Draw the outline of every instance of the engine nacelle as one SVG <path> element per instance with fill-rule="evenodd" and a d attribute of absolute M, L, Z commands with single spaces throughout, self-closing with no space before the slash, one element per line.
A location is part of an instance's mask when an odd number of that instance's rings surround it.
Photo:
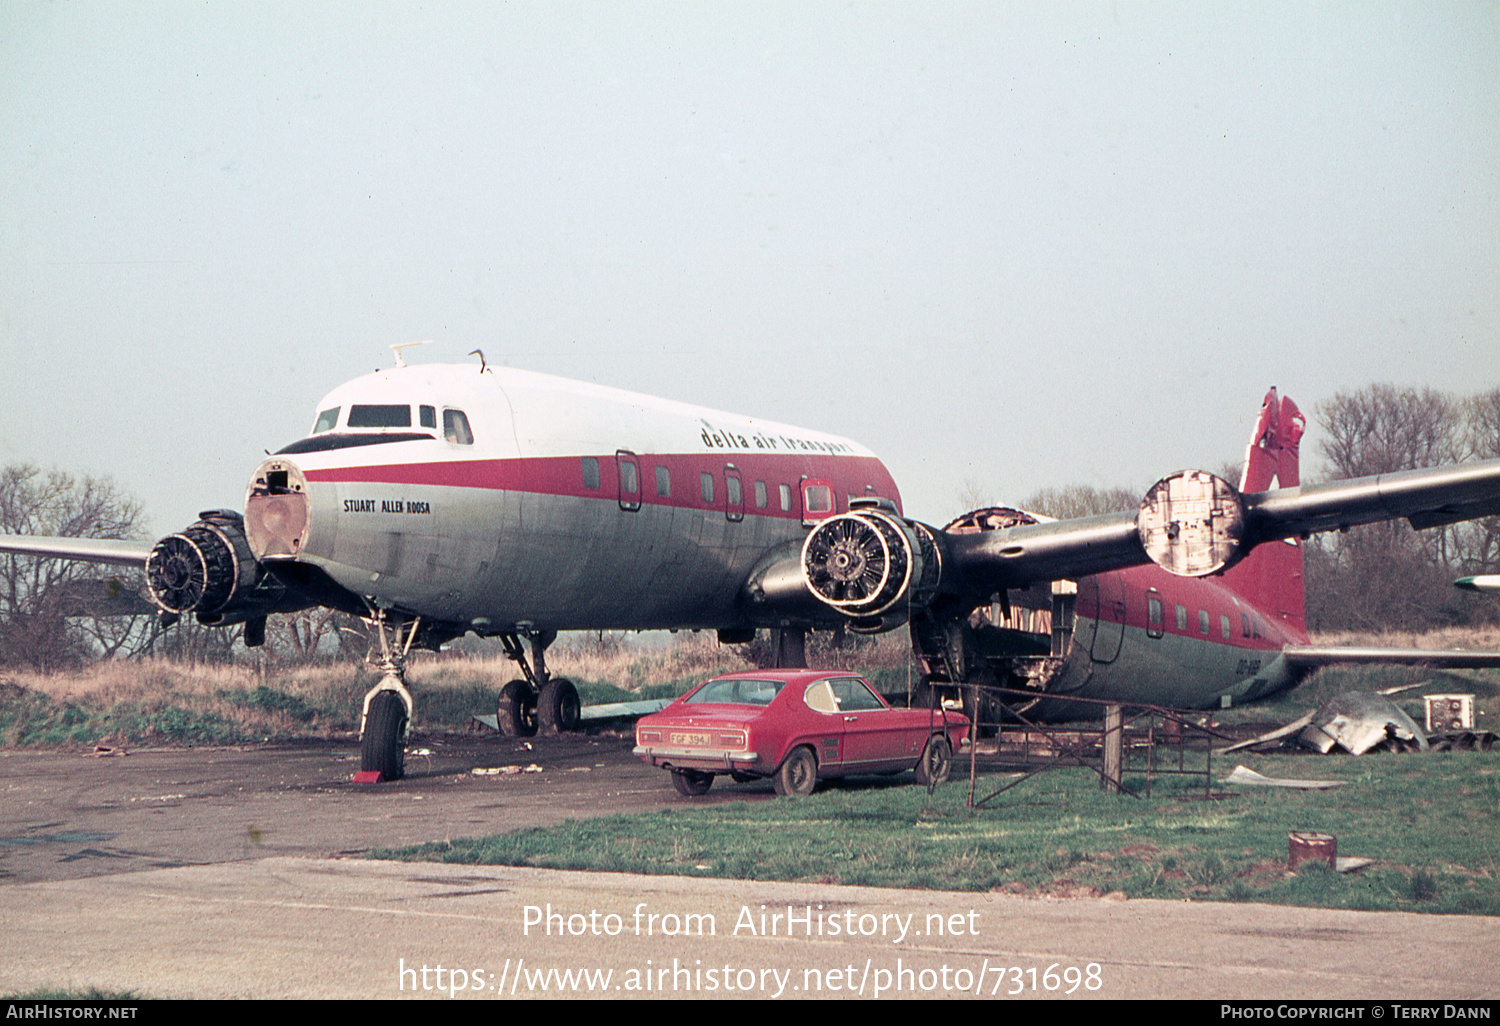
<path fill-rule="evenodd" d="M 200 514 L 201 519 L 181 532 L 163 538 L 155 545 L 146 562 L 147 584 L 154 602 L 166 613 L 174 617 L 193 613 L 202 624 L 221 626 L 264 618 L 267 613 L 287 610 L 301 604 L 286 607 L 287 587 L 268 575 L 251 551 L 240 513 L 227 510 L 214 510 Z"/>
<path fill-rule="evenodd" d="M 932 531 L 923 525 L 901 519 L 892 509 L 878 504 L 862 505 L 857 501 L 854 510 L 822 520 L 808 535 L 803 545 L 801 559 L 803 578 L 810 591 L 821 601 L 852 619 L 869 621 L 882 616 L 903 602 L 923 604 L 930 599 L 940 575 L 941 561 Z"/>
<path fill-rule="evenodd" d="M 1237 562 L 1244 554 L 1243 542 L 1247 524 L 1243 501 L 1238 491 L 1226 481 L 1205 471 L 1185 470 L 1161 479 L 1146 493 L 1137 515 L 1136 526 L 1141 543 L 1150 559 L 1165 570 L 1180 576 L 1204 576 L 1222 571 Z"/>

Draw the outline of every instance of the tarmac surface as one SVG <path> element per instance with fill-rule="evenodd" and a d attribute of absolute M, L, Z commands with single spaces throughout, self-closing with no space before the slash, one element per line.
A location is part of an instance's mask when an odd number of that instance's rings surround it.
<path fill-rule="evenodd" d="M 1494 999 L 1500 992 L 1500 919 L 1181 902 L 1037 899 L 1000 895 L 374 861 L 354 857 L 370 848 L 469 836 L 605 813 L 647 811 L 684 803 L 661 773 L 630 757 L 628 737 L 537 738 L 529 750 L 490 735 L 418 739 L 429 754 L 409 755 L 407 779 L 391 785 L 354 785 L 358 746 L 348 742 L 238 748 L 140 750 L 112 758 L 20 751 L 0 752 L 0 912 L 8 951 L 0 966 L 0 996 L 50 989 L 125 991 L 140 997 L 378 998 L 821 997 L 1163 998 L 1428 1002 Z M 716 786 L 700 803 L 775 800 L 767 784 Z M 539 771 L 475 776 L 474 768 L 538 767 Z"/>

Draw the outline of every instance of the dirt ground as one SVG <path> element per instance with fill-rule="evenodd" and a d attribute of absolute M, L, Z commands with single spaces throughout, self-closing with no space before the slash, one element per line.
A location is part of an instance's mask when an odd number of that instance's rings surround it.
<path fill-rule="evenodd" d="M 361 785 L 351 781 L 360 764 L 357 741 L 343 741 L 220 748 L 155 748 L 97 758 L 81 751 L 0 750 L 0 883 L 45 881 L 282 855 L 323 855 L 490 833 L 613 812 L 638 812 L 682 803 L 664 771 L 648 767 L 630 753 L 633 738 L 621 733 L 540 738 L 521 743 L 491 734 L 418 735 L 407 763 L 408 777 L 396 783 Z M 736 785 L 723 781 L 696 803 L 773 797 L 769 782 Z M 473 770 L 520 766 L 522 772 L 476 775 Z"/>

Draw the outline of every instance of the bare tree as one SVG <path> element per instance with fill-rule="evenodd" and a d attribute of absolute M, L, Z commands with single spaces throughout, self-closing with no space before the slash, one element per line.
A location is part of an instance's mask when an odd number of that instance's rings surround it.
<path fill-rule="evenodd" d="M 268 620 L 264 654 L 276 661 L 295 663 L 309 663 L 327 658 L 364 657 L 369 646 L 365 625 L 358 618 L 327 607 L 315 606 L 292 613 L 271 615 Z"/>
<path fill-rule="evenodd" d="M 1044 488 L 1023 500 L 1022 507 L 1027 511 L 1059 519 L 1089 516 L 1137 509 L 1140 503 L 1140 494 L 1121 487 L 1102 489 L 1087 485 L 1076 485 Z"/>
<path fill-rule="evenodd" d="M 974 478 L 966 477 L 957 495 L 957 499 L 960 509 L 965 512 L 980 509 L 994 504 L 986 487 Z"/>
<path fill-rule="evenodd" d="M 0 664 L 29 666 L 43 672 L 84 659 L 94 650 L 89 637 L 114 653 L 120 651 L 132 637 L 141 637 L 135 625 L 95 623 L 88 632 L 68 615 L 79 610 L 72 604 L 80 593 L 79 583 L 100 578 L 98 567 L 71 561 L 8 555 L 0 559 Z M 79 479 L 58 470 L 44 470 L 32 464 L 13 464 L 0 469 L 0 533 L 119 539 L 138 537 L 141 503 L 121 492 L 109 479 L 92 477 Z M 140 585 L 137 575 L 109 573 L 101 589 L 106 593 L 134 592 Z"/>
<path fill-rule="evenodd" d="M 1460 524 L 1417 533 L 1402 521 L 1387 521 L 1320 538 L 1308 548 L 1309 620 L 1314 628 L 1423 629 L 1464 618 L 1450 581 L 1472 528 Z M 1360 477 L 1458 462 L 1474 450 L 1465 426 L 1470 404 L 1435 390 L 1376 384 L 1337 395 L 1317 407 L 1321 451 L 1328 479 Z"/>

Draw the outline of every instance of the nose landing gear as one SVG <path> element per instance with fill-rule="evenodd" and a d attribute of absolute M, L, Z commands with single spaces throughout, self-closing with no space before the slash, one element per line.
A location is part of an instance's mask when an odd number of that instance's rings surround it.
<path fill-rule="evenodd" d="M 413 699 L 404 682 L 405 659 L 418 633 L 420 618 L 403 619 L 376 608 L 368 618 L 380 642 L 382 678 L 364 697 L 361 721 L 361 776 L 377 774 L 387 781 L 399 780 L 404 774 L 405 750 L 414 711 Z"/>
<path fill-rule="evenodd" d="M 405 660 L 423 625 L 421 619 L 374 607 L 367 618 L 379 642 L 381 679 L 364 697 L 361 719 L 361 779 L 396 781 L 404 775 L 405 751 L 414 715 L 414 701 L 404 681 Z M 549 676 L 543 654 L 556 637 L 556 631 L 506 632 L 500 636 L 507 656 L 519 665 L 524 678 L 510 681 L 500 691 L 497 714 L 498 728 L 504 736 L 527 737 L 537 733 L 556 734 L 578 730 L 582 705 L 575 685 L 565 678 Z M 454 635 L 429 632 L 423 639 L 423 647 L 432 647 Z M 528 660 L 522 642 L 523 635 L 530 643 L 533 653 Z"/>

